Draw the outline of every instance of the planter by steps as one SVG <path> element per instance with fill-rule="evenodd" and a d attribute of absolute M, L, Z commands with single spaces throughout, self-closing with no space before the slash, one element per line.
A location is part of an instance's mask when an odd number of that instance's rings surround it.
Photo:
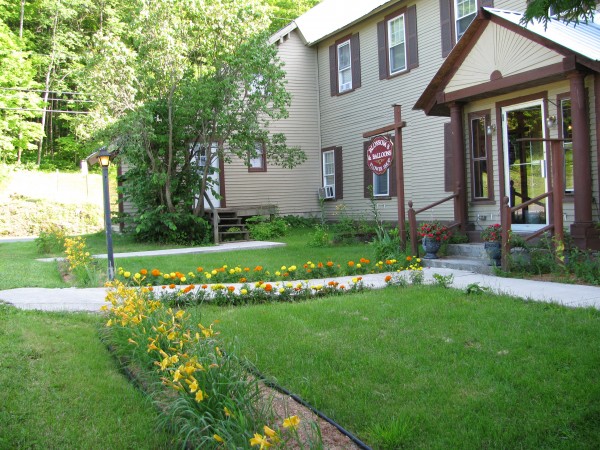
<path fill-rule="evenodd" d="M 426 253 L 423 258 L 426 259 L 438 259 L 437 253 L 441 246 L 441 242 L 431 238 L 425 237 L 422 240 L 422 246 Z"/>

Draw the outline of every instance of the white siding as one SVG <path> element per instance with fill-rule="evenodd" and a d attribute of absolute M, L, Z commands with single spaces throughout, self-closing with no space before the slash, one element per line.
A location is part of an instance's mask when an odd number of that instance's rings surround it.
<path fill-rule="evenodd" d="M 293 31 L 281 40 L 278 47 L 279 57 L 285 64 L 287 88 L 293 98 L 289 112 L 289 118 L 271 123 L 269 130 L 274 133 L 285 133 L 288 146 L 301 148 L 308 155 L 308 160 L 303 164 L 291 170 L 274 166 L 267 162 L 267 172 L 249 172 L 243 161 L 235 160 L 224 169 L 226 207 L 234 207 L 248 205 L 262 205 L 271 204 L 277 206 L 281 214 L 318 214 L 317 188 L 321 186 L 317 77 L 316 50 L 303 45 L 297 31 Z"/>

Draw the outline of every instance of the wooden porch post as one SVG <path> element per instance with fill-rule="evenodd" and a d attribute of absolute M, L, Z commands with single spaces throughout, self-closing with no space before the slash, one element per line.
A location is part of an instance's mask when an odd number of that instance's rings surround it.
<path fill-rule="evenodd" d="M 457 196 L 454 201 L 454 220 L 460 224 L 460 228 L 462 232 L 466 232 L 467 226 L 467 205 L 465 181 L 466 177 L 465 152 L 463 130 L 462 104 L 453 102 L 450 106 L 451 120 L 451 140 L 453 156 L 453 161 L 455 192 Z"/>
<path fill-rule="evenodd" d="M 584 80 L 585 76 L 582 72 L 574 71 L 568 75 L 570 83 L 573 136 L 572 140 L 573 146 L 574 186 L 574 223 L 570 226 L 574 241 L 580 248 L 587 248 L 587 230 L 592 227 L 592 188 L 590 150 L 590 133 L 588 115 L 586 109 L 585 91 Z"/>

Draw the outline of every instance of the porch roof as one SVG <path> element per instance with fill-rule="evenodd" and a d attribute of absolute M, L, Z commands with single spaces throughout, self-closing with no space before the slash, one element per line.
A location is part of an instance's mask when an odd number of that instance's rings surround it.
<path fill-rule="evenodd" d="M 566 77 L 566 73 L 579 67 L 600 73 L 600 24 L 592 22 L 575 24 L 567 24 L 556 19 L 550 19 L 546 27 L 541 22 L 535 22 L 525 25 L 521 25 L 522 13 L 489 8 L 482 8 L 476 18 L 456 45 L 415 104 L 413 109 L 424 110 L 427 115 L 449 116 L 448 104 L 452 101 L 467 101 L 479 98 L 485 98 L 527 87 L 537 86 Z M 465 60 L 477 44 L 485 29 L 491 22 L 512 32 L 549 49 L 562 57 L 561 67 L 533 77 L 503 77 L 493 70 L 489 75 L 489 82 L 479 84 L 479 89 L 467 89 L 447 95 L 447 88 L 453 77 L 460 69 Z"/>

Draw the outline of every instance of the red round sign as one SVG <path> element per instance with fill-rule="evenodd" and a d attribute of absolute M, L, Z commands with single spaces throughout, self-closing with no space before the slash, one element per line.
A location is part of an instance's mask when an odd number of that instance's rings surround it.
<path fill-rule="evenodd" d="M 390 139 L 384 136 L 378 136 L 373 139 L 367 150 L 367 165 L 372 172 L 378 175 L 383 174 L 391 166 L 393 157 L 393 144 Z"/>

